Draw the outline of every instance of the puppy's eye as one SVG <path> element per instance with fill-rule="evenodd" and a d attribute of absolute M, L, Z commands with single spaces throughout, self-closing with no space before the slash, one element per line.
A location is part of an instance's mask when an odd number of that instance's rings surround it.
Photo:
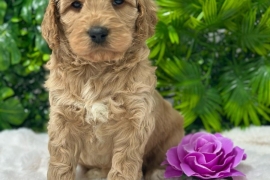
<path fill-rule="evenodd" d="M 112 4 L 116 6 L 120 5 L 124 3 L 124 0 L 113 0 Z"/>
<path fill-rule="evenodd" d="M 74 1 L 71 5 L 73 8 L 80 9 L 82 8 L 82 3 L 79 1 Z"/>

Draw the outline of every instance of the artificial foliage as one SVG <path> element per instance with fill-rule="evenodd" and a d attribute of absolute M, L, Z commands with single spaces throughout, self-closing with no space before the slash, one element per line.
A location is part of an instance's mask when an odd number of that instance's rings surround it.
<path fill-rule="evenodd" d="M 269 124 L 270 118 L 270 59 L 269 55 L 270 45 L 270 0 L 265 0 L 156 0 L 159 7 L 158 15 L 159 21 L 156 27 L 156 34 L 146 42 L 151 50 L 150 58 L 157 67 L 158 89 L 164 97 L 172 98 L 174 107 L 185 116 L 185 129 L 197 129 L 204 128 L 210 131 L 217 131 L 235 126 L 241 126 Z M 46 72 L 43 66 L 49 59 L 50 50 L 41 36 L 40 26 L 48 1 L 32 0 L 0 0 L 0 129 L 13 128 L 24 126 L 40 131 L 45 130 L 48 119 L 48 96 L 43 87 Z"/>
<path fill-rule="evenodd" d="M 175 108 L 182 112 L 185 118 L 185 127 L 189 126 L 193 126 L 194 123 L 203 125 L 205 129 L 219 131 L 225 127 L 256 125 L 267 124 L 270 120 L 270 14 L 270 0 L 192 0 L 188 1 L 184 0 L 157 0 L 159 7 L 158 16 L 160 20 L 156 28 L 156 34 L 148 40 L 148 45 L 152 50 L 150 57 L 158 67 L 157 75 L 158 77 L 158 87 L 164 96 L 173 98 Z"/>
<path fill-rule="evenodd" d="M 32 0 L 18 0 L 14 1 L 6 0 L 0 0 L 0 130 L 10 128 L 14 128 L 23 126 L 32 128 L 39 131 L 43 131 L 45 122 L 48 120 L 48 96 L 43 87 L 45 76 L 45 71 L 43 66 L 49 58 L 50 52 L 44 40 L 42 39 L 40 31 L 40 26 L 47 3 L 46 1 Z"/>

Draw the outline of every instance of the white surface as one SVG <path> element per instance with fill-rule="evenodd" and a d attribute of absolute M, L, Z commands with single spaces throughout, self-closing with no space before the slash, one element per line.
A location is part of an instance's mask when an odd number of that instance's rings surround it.
<path fill-rule="evenodd" d="M 47 167 L 49 155 L 47 148 L 48 137 L 47 134 L 37 134 L 30 130 L 26 129 L 21 129 L 17 130 L 4 131 L 0 133 L 0 180 L 46 180 Z M 270 126 L 266 127 L 252 127 L 244 130 L 234 129 L 228 132 L 224 132 L 223 135 L 232 139 L 235 145 L 245 149 L 248 158 L 240 164 L 237 169 L 246 174 L 246 177 L 233 178 L 236 180 L 270 180 Z M 81 176 L 80 171 L 77 175 Z"/>

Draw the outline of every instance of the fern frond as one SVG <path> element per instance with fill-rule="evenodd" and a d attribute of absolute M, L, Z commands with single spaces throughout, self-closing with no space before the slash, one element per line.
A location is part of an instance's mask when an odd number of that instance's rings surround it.
<path fill-rule="evenodd" d="M 249 49 L 261 55 L 267 55 L 270 49 L 270 27 L 266 24 L 270 21 L 266 20 L 270 18 L 270 14 L 268 10 L 258 25 L 256 18 L 257 14 L 257 9 L 253 9 L 246 15 L 243 18 L 241 25 L 235 33 L 238 38 L 240 46 L 244 49 Z"/>
<path fill-rule="evenodd" d="M 216 0 L 205 0 L 203 4 L 203 6 L 204 20 L 206 24 L 215 24 L 217 20 L 217 5 Z"/>
<path fill-rule="evenodd" d="M 267 106 L 270 106 L 270 65 L 270 61 L 269 57 L 264 57 L 266 58 L 262 58 L 255 63 L 255 62 L 252 64 L 254 69 L 252 73 L 251 83 L 252 89 L 254 94 L 256 94 L 258 98 L 258 102 Z"/>
<path fill-rule="evenodd" d="M 243 12 L 243 10 L 247 9 L 247 4 L 250 3 L 250 0 L 242 0 L 238 1 L 232 0 L 225 0 L 218 14 L 221 20 L 225 21 L 229 19 L 231 20 L 235 18 L 235 17 L 239 15 L 239 13 Z"/>
<path fill-rule="evenodd" d="M 220 88 L 221 96 L 224 102 L 224 110 L 229 119 L 233 122 L 235 126 L 237 126 L 244 122 L 245 126 L 248 126 L 251 122 L 256 125 L 261 125 L 259 115 L 265 116 L 265 119 L 269 119 L 266 111 L 266 106 L 260 103 L 256 97 L 258 97 L 253 93 L 259 91 L 258 86 L 261 88 L 264 93 L 260 96 L 264 96 L 268 97 L 269 89 L 264 89 L 265 87 L 269 88 L 269 82 L 264 81 L 264 77 L 256 77 L 252 80 L 249 78 L 251 73 L 249 69 L 252 65 L 248 62 L 246 63 L 241 62 L 237 64 L 232 64 L 224 68 L 224 72 L 220 79 Z M 256 74 L 266 73 L 264 68 Z M 239 71 L 240 67 L 242 67 L 242 71 Z M 263 84 L 265 86 L 260 86 Z M 252 90 L 252 85 L 254 86 Z"/>

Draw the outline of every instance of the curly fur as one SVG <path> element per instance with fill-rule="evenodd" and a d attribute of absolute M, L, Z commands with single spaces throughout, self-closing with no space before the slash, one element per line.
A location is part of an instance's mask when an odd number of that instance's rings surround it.
<path fill-rule="evenodd" d="M 149 50 L 145 44 L 145 40 L 153 35 L 156 22 L 156 7 L 152 0 L 127 0 L 120 6 L 113 6 L 111 0 L 81 0 L 82 8 L 78 10 L 71 7 L 73 0 L 50 0 L 42 25 L 42 32 L 43 36 L 52 50 L 52 54 L 48 66 L 50 73 L 49 77 L 45 84 L 49 91 L 49 97 L 51 108 L 48 128 L 50 157 L 48 175 L 48 180 L 74 180 L 77 164 L 81 164 L 89 170 L 87 174 L 89 179 L 106 177 L 110 180 L 139 180 L 144 172 L 145 179 L 151 179 L 153 172 L 157 169 L 164 158 L 167 149 L 179 143 L 184 133 L 182 125 L 183 120 L 180 114 L 172 108 L 170 104 L 161 98 L 155 89 L 156 82 L 155 69 L 148 60 Z M 92 26 L 103 26 L 110 30 L 105 44 L 99 45 L 92 42 L 87 32 Z"/>

